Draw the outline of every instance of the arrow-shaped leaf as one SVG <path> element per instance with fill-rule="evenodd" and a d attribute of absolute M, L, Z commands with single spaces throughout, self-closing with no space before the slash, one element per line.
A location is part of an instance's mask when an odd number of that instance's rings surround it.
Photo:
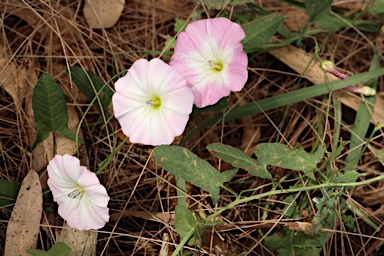
<path fill-rule="evenodd" d="M 187 149 L 179 146 L 160 145 L 154 149 L 154 157 L 162 167 L 172 174 L 185 180 L 194 185 L 207 190 L 210 191 L 214 203 L 217 203 L 219 198 L 220 187 L 222 187 L 224 182 L 228 182 L 237 173 L 237 169 L 221 173 L 206 161 L 201 159 L 193 153 Z"/>
<path fill-rule="evenodd" d="M 313 154 L 310 154 L 304 151 L 300 150 L 294 150 L 290 149 L 287 145 L 276 143 L 261 143 L 255 147 L 254 152 L 257 157 L 257 162 L 266 169 L 266 165 L 270 165 L 298 171 L 302 171 L 309 177 L 315 181 L 315 178 L 313 172 L 317 167 L 317 165 L 322 159 L 324 155 L 325 150 L 324 148 L 320 149 Z"/>
<path fill-rule="evenodd" d="M 207 146 L 207 149 L 217 157 L 231 164 L 235 167 L 245 169 L 251 174 L 255 176 L 272 180 L 273 179 L 271 175 L 265 168 L 261 168 L 258 165 L 256 160 L 249 156 L 244 152 L 239 149 L 220 143 L 215 143 Z"/>
<path fill-rule="evenodd" d="M 42 142 L 47 138 L 50 132 L 58 132 L 62 136 L 72 140 L 76 140 L 76 137 L 68 127 L 68 113 L 64 94 L 60 87 L 48 73 L 44 73 L 38 81 L 33 91 L 32 102 L 32 107 L 34 112 L 35 124 L 37 131 L 36 139 L 32 147 L 33 150 L 38 143 Z"/>

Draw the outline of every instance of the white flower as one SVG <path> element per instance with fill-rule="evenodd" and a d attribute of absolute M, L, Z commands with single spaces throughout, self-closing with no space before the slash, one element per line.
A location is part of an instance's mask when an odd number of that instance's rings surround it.
<path fill-rule="evenodd" d="M 49 163 L 47 167 L 48 173 L 48 184 L 53 195 L 54 201 L 58 203 L 58 213 L 67 222 L 70 227 L 80 230 L 101 229 L 109 219 L 109 210 L 107 206 L 109 199 L 107 192 L 104 186 L 100 184 L 99 180 L 96 175 L 85 167 L 80 165 L 79 159 L 70 155 L 66 154 L 64 156 L 56 155 Z"/>
<path fill-rule="evenodd" d="M 115 84 L 116 93 L 112 97 L 114 115 L 118 120 L 122 128 L 123 133 L 129 138 L 132 143 L 140 143 L 154 146 L 164 144 L 171 144 L 176 136 L 181 135 L 185 128 L 191 112 L 193 104 L 193 95 L 185 80 L 181 74 L 158 58 L 149 61 L 142 59 L 137 60 L 131 67 L 126 75 L 118 80 Z"/>

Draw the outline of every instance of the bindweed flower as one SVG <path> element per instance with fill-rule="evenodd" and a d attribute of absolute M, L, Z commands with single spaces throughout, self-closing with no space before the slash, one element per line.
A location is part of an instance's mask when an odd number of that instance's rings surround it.
<path fill-rule="evenodd" d="M 351 91 L 351 92 L 360 93 L 366 96 L 374 96 L 376 94 L 376 90 L 374 88 L 367 86 L 358 87 L 356 86 L 347 86 L 349 87 L 345 87 L 344 90 Z"/>
<path fill-rule="evenodd" d="M 176 43 L 175 49 L 170 61 L 170 65 L 180 72 L 186 79 L 194 95 L 194 102 L 197 107 L 203 107 L 217 103 L 223 97 L 228 96 L 231 91 L 240 91 L 244 86 L 248 77 L 247 67 L 248 63 L 248 58 L 244 51 L 241 42 L 245 37 L 245 33 L 240 25 L 231 21 L 226 18 L 214 18 L 210 19 L 200 20 L 188 24 L 185 31 L 179 34 Z"/>
<path fill-rule="evenodd" d="M 326 60 L 325 60 L 320 63 L 320 67 L 325 71 L 329 73 L 342 80 L 347 80 L 348 76 L 339 72 L 335 69 L 335 66 L 333 62 Z"/>
<path fill-rule="evenodd" d="M 104 186 L 100 184 L 99 180 L 96 175 L 85 167 L 80 165 L 79 159 L 70 155 L 67 154 L 63 155 L 56 155 L 49 163 L 47 167 L 48 173 L 48 184 L 54 198 L 54 201 L 58 203 L 58 213 L 67 222 L 70 227 L 80 230 L 101 229 L 109 219 L 109 210 L 107 206 L 109 199 L 107 192 Z"/>
<path fill-rule="evenodd" d="M 140 143 L 154 146 L 164 144 L 171 144 L 175 137 L 181 135 L 185 128 L 191 112 L 193 104 L 193 95 L 185 80 L 182 75 L 170 66 L 159 59 L 153 59 L 150 61 L 140 59 L 133 64 L 126 75 L 118 80 L 115 84 L 116 93 L 112 97 L 114 115 L 118 120 L 122 128 L 123 133 L 130 138 L 131 143 Z"/>

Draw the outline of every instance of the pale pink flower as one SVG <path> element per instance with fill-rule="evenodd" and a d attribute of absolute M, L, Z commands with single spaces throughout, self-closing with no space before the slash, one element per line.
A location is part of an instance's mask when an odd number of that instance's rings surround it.
<path fill-rule="evenodd" d="M 186 79 L 194 95 L 194 102 L 197 107 L 203 107 L 217 103 L 221 98 L 229 95 L 231 91 L 240 91 L 244 86 L 248 77 L 247 67 L 248 63 L 248 59 L 241 42 L 245 37 L 245 33 L 240 25 L 231 21 L 226 18 L 211 18 L 213 19 L 198 20 L 187 25 L 186 30 L 178 35 L 173 55 L 170 61 L 170 65 L 180 72 Z"/>
<path fill-rule="evenodd" d="M 79 158 L 66 154 L 64 155 L 56 155 L 49 163 L 47 167 L 48 173 L 48 184 L 54 198 L 54 201 L 58 203 L 58 213 L 67 222 L 70 227 L 80 230 L 101 229 L 109 220 L 109 210 L 107 206 L 109 197 L 105 188 L 100 182 L 96 175 L 85 167 L 80 165 Z"/>
<path fill-rule="evenodd" d="M 126 75 L 118 80 L 115 84 L 116 93 L 112 97 L 114 115 L 118 120 L 122 128 L 123 133 L 130 138 L 131 143 L 139 143 L 154 146 L 164 144 L 171 144 L 176 136 L 181 135 L 185 128 L 191 112 L 193 104 L 193 95 L 185 80 L 182 75 L 173 68 L 161 60 L 156 58 L 149 61 L 142 59 L 136 61 L 131 67 Z"/>
<path fill-rule="evenodd" d="M 345 87 L 344 90 L 351 91 L 351 92 L 360 93 L 366 96 L 374 96 L 376 94 L 376 90 L 374 88 L 367 86 L 357 87 L 359 86 L 347 86 L 349 87 Z"/>
<path fill-rule="evenodd" d="M 326 60 L 325 60 L 320 63 L 320 67 L 325 71 L 329 73 L 342 80 L 347 80 L 348 76 L 339 72 L 335 69 L 335 66 L 333 62 Z"/>

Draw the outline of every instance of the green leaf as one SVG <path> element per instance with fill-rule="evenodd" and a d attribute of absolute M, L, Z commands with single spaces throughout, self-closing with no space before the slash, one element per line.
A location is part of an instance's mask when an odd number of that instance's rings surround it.
<path fill-rule="evenodd" d="M 320 255 L 320 248 L 322 247 L 318 240 L 316 236 L 311 236 L 299 231 L 300 232 L 294 232 L 290 230 L 285 232 L 283 237 L 279 236 L 278 234 L 274 234 L 265 238 L 265 245 L 268 249 L 273 250 L 277 249 L 279 255 L 290 256 L 300 255 L 303 256 L 315 256 Z"/>
<path fill-rule="evenodd" d="M 323 14 L 319 20 L 318 18 L 315 22 L 318 26 L 327 28 L 331 28 L 332 30 L 336 31 L 348 25 L 335 16 L 330 14 Z M 351 20 L 350 22 L 352 23 L 353 21 Z"/>
<path fill-rule="evenodd" d="M 332 180 L 332 182 L 339 183 L 349 183 L 356 182 L 357 178 L 361 176 L 365 176 L 367 174 L 365 173 L 360 173 L 355 170 L 353 170 L 345 173 Z"/>
<path fill-rule="evenodd" d="M 186 236 L 188 239 L 188 245 L 193 245 L 197 238 L 195 237 L 194 236 L 197 226 L 195 217 L 189 209 L 184 206 L 180 205 L 178 205 L 175 210 L 176 220 L 175 224 L 175 228 L 181 239 L 182 241 Z M 191 233 L 193 234 L 191 237 Z"/>
<path fill-rule="evenodd" d="M 373 4 L 366 9 L 366 11 L 376 14 L 384 13 L 384 0 L 375 0 Z"/>
<path fill-rule="evenodd" d="M 312 22 L 316 20 L 322 16 L 330 13 L 332 2 L 332 0 L 321 0 L 323 1 L 315 0 L 307 0 L 305 1 L 306 11 L 310 19 L 310 22 Z"/>
<path fill-rule="evenodd" d="M 347 165 L 349 170 L 354 170 L 356 167 L 362 154 L 362 148 L 365 144 L 364 141 L 370 125 L 370 122 L 373 111 L 373 107 L 375 104 L 375 97 L 364 97 L 364 99 L 360 102 L 354 122 L 354 125 L 351 132 L 351 139 L 349 147 L 349 152 L 345 161 Z M 370 70 L 375 70 L 380 67 L 381 59 L 377 51 L 375 51 L 371 63 Z M 365 84 L 370 84 L 375 90 L 377 87 L 378 79 L 372 79 Z"/>
<path fill-rule="evenodd" d="M 310 154 L 300 150 L 294 150 L 290 149 L 287 145 L 276 143 L 261 143 L 255 147 L 254 152 L 257 157 L 257 162 L 266 169 L 266 165 L 270 165 L 298 171 L 302 171 L 309 177 L 315 181 L 313 171 L 317 169 L 317 165 L 322 159 L 324 155 L 325 149 L 320 149 L 316 152 L 314 154 Z"/>
<path fill-rule="evenodd" d="M 234 6 L 242 4 L 245 4 L 249 2 L 252 2 L 252 0 L 231 0 L 230 2 L 227 0 L 208 0 L 210 1 L 205 1 L 204 3 L 207 7 L 208 9 L 212 9 L 219 10 L 223 9 L 223 7 L 229 3 L 231 5 L 229 6 Z"/>
<path fill-rule="evenodd" d="M 60 87 L 48 73 L 44 73 L 37 82 L 33 91 L 32 102 L 33 111 L 34 111 L 35 124 L 37 131 L 36 139 L 31 149 L 35 149 L 36 145 L 46 139 L 50 132 L 57 132 L 64 137 L 75 141 L 76 137 L 74 133 L 72 133 L 68 127 L 68 113 L 64 93 Z"/>
<path fill-rule="evenodd" d="M 15 182 L 2 179 L 0 179 L 0 208 L 5 207 L 5 206 L 9 208 L 9 210 L 12 210 L 14 202 L 16 201 L 17 196 L 20 189 L 20 184 L 19 184 Z"/>
<path fill-rule="evenodd" d="M 37 256 L 67 256 L 72 251 L 70 247 L 64 243 L 62 242 L 58 242 L 52 246 L 48 252 L 42 250 L 36 249 L 26 249 L 26 252 L 32 255 Z"/>
<path fill-rule="evenodd" d="M 175 32 L 183 32 L 185 29 L 185 25 L 186 21 L 178 18 L 175 18 L 174 31 Z"/>
<path fill-rule="evenodd" d="M 272 180 L 273 179 L 271 175 L 268 171 L 263 168 L 260 168 L 257 163 L 256 160 L 249 156 L 244 152 L 239 149 L 220 143 L 215 143 L 207 146 L 207 149 L 218 158 L 219 158 L 233 165 L 234 167 L 241 168 L 248 171 L 252 175 L 263 178 Z"/>
<path fill-rule="evenodd" d="M 93 104 L 98 109 L 99 113 L 104 114 L 107 119 L 110 115 L 108 109 L 113 95 L 113 91 L 107 86 L 103 86 L 106 84 L 93 74 L 80 68 L 75 66 L 70 67 L 66 67 L 65 70 L 70 77 L 83 94 L 87 97 L 88 100 L 93 101 L 95 97 L 97 97 Z"/>
<path fill-rule="evenodd" d="M 224 182 L 228 182 L 236 174 L 237 169 L 221 173 L 206 161 L 201 159 L 197 156 L 187 149 L 179 146 L 174 146 L 162 145 L 156 147 L 154 150 L 154 157 L 162 167 L 175 176 L 181 178 L 194 185 L 207 190 L 211 193 L 214 204 L 218 203 L 220 189 L 223 185 Z"/>
<path fill-rule="evenodd" d="M 247 24 L 243 26 L 246 36 L 242 42 L 244 47 L 244 51 L 247 53 L 253 52 L 261 48 L 261 46 L 271 38 L 275 33 L 279 27 L 285 20 L 285 15 L 272 15 L 274 16 L 267 17 L 259 21 L 256 21 L 252 23 Z"/>

